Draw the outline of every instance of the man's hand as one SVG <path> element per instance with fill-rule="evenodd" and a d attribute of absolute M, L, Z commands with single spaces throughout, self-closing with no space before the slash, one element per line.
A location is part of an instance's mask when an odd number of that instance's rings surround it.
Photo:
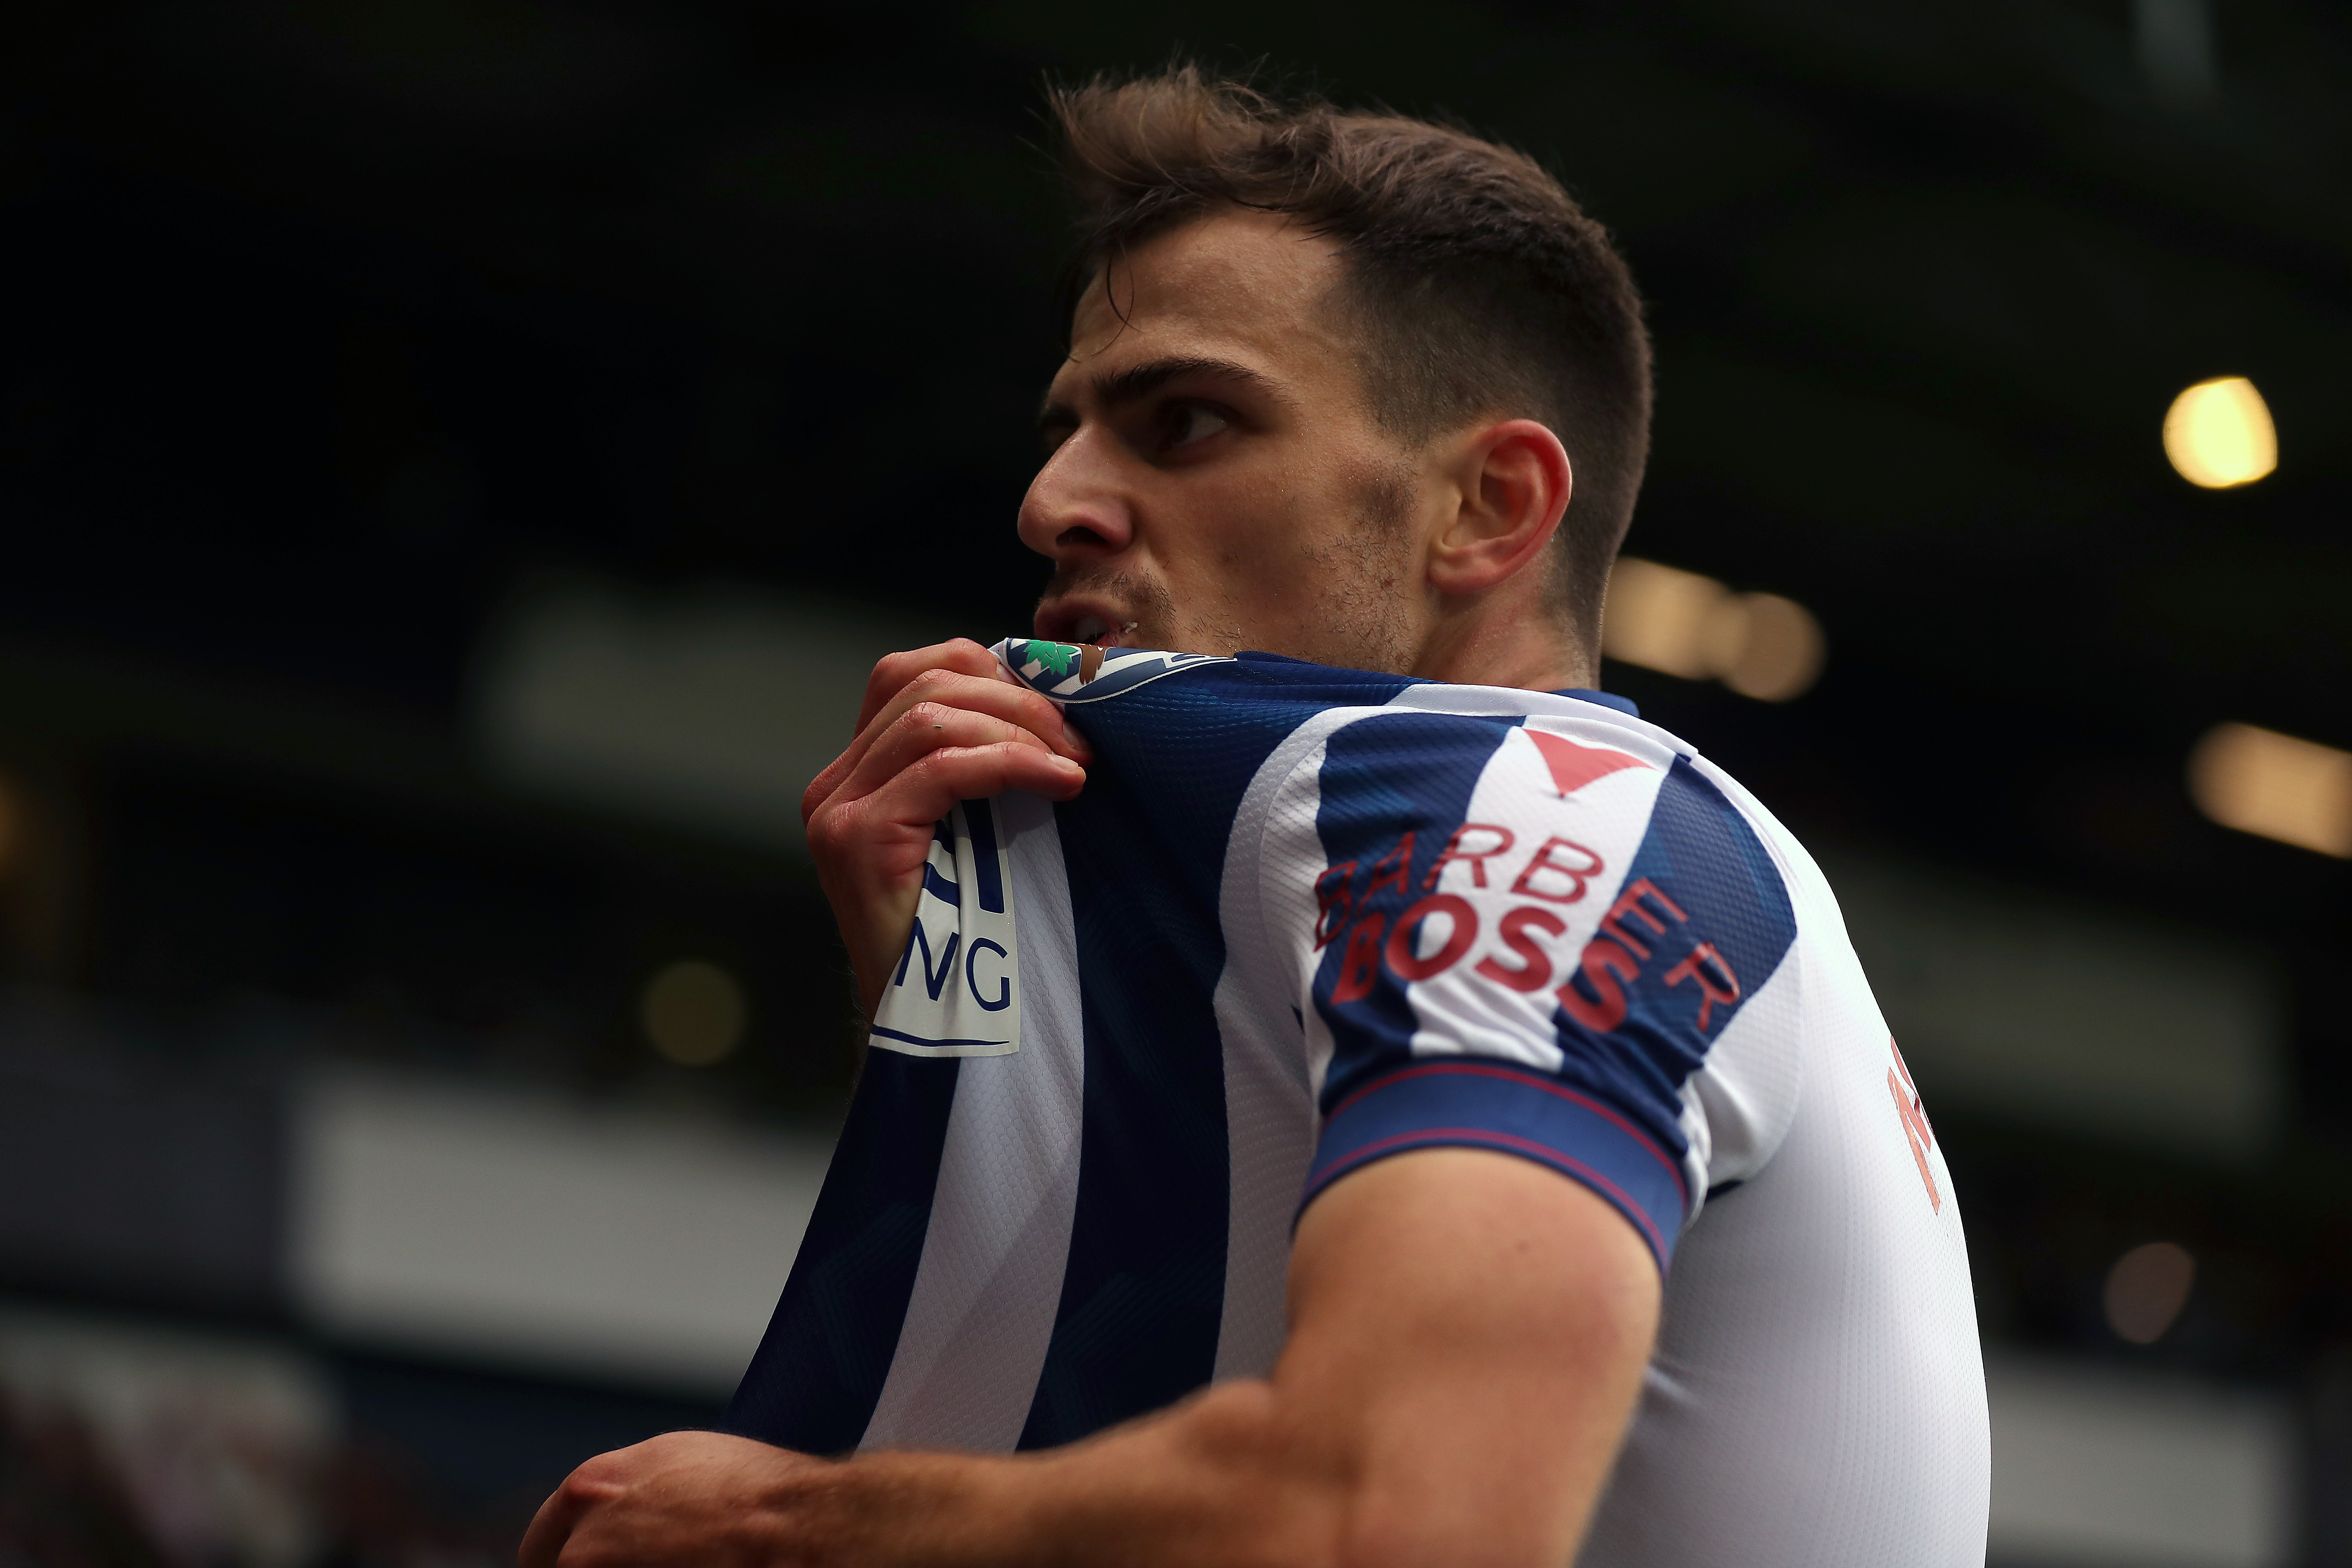
<path fill-rule="evenodd" d="M 539 1510 L 521 1544 L 520 1568 L 646 1568 L 666 1563 L 765 1565 L 775 1561 L 775 1503 L 793 1480 L 827 1467 L 825 1462 L 742 1438 L 711 1432 L 677 1432 L 598 1457 L 577 1468 Z"/>
<path fill-rule="evenodd" d="M 690 1431 L 671 1433 L 592 1459 L 576 1469 L 541 1506 L 520 1547 L 518 1568 L 1034 1568 L 1055 1555 L 1037 1534 L 1021 1495 L 1036 1469 L 1034 1460 L 943 1453 L 879 1453 L 845 1461 L 817 1458 L 727 1434 Z"/>
<path fill-rule="evenodd" d="M 853 963 L 864 1014 L 870 1022 L 911 928 L 935 824 L 959 800 L 991 798 L 1008 789 L 1024 789 L 1052 800 L 1069 799 L 1082 788 L 1090 752 L 1051 701 L 1004 673 L 992 654 L 969 639 L 885 657 L 871 676 L 854 742 L 806 790 L 802 809 L 813 858 Z"/>

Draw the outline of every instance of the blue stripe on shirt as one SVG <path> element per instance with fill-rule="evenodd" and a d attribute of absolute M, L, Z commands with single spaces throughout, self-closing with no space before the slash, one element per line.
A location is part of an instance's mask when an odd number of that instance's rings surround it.
<path fill-rule="evenodd" d="M 1330 1001 L 1356 933 L 1374 942 L 1420 896 L 1422 880 L 1465 816 L 1483 771 L 1519 720 L 1401 711 L 1363 719 L 1335 732 L 1325 748 L 1317 824 L 1326 857 L 1348 901 L 1341 931 L 1323 948 L 1313 985 L 1316 1005 L 1332 1031 L 1337 1048 L 1326 1079 L 1322 1102 L 1327 1109 L 1366 1079 L 1411 1057 L 1411 1041 L 1419 1026 L 1404 987 L 1386 976 L 1356 1001 Z M 1401 853 L 1408 832 L 1412 837 L 1409 854 Z"/>
<path fill-rule="evenodd" d="M 1681 1151 L 1681 1089 L 1731 1020 L 1770 977 L 1794 942 L 1792 903 L 1769 853 L 1735 806 L 1685 758 L 1677 758 L 1662 783 L 1644 837 L 1629 865 L 1620 897 L 1634 902 L 1599 933 L 1623 953 L 1615 966 L 1595 966 L 1620 984 L 1623 1016 L 1612 1029 L 1596 1030 L 1562 1007 L 1553 1013 L 1566 1078 L 1601 1090 L 1636 1117 L 1661 1145 Z M 1587 1005 L 1606 1001 L 1587 971 L 1568 983 Z M 1664 896 L 1663 901 L 1637 891 L 1645 885 Z"/>
<path fill-rule="evenodd" d="M 1779 966 L 1796 934 L 1790 900 L 1767 848 L 1730 802 L 1684 757 L 1668 769 L 1612 911 L 1569 976 L 1552 1017 L 1562 1061 L 1549 1074 L 1467 1057 L 1429 1076 L 1416 1076 L 1412 1037 L 1420 1026 L 1405 985 L 1373 959 L 1370 983 L 1341 987 L 1352 944 L 1375 948 L 1462 816 L 1493 746 L 1461 721 L 1381 719 L 1343 730 L 1328 748 L 1319 828 L 1332 866 L 1356 865 L 1345 882 L 1354 900 L 1321 958 L 1314 991 L 1335 1043 L 1322 1099 L 1328 1123 L 1313 1167 L 1313 1191 L 1379 1155 L 1413 1147 L 1470 1143 L 1519 1153 L 1581 1180 L 1626 1213 L 1664 1268 L 1688 1208 L 1681 1091 L 1717 1038 Z M 1392 867 L 1405 829 L 1416 836 L 1411 867 Z M 1373 866 L 1382 869 L 1382 892 L 1370 893 Z"/>
<path fill-rule="evenodd" d="M 1410 682 L 1249 655 L 1131 689 L 1113 701 L 1068 710 L 1098 754 L 1087 790 L 1055 809 L 1076 928 L 1087 1058 L 1080 1180 L 1055 1327 L 1020 1447 L 1063 1444 L 1176 1401 L 1211 1379 L 1223 1315 L 1231 1184 L 1223 1045 L 1213 1005 L 1225 960 L 1220 901 L 1226 841 L 1242 798 L 1266 757 L 1308 716 L 1338 702 L 1382 704 Z"/>
<path fill-rule="evenodd" d="M 728 1430 L 800 1451 L 828 1455 L 853 1449 L 863 1436 L 888 1373 L 920 1261 L 960 1064 L 958 1058 L 918 1058 L 892 1051 L 868 1050 L 851 1110 L 782 1296 L 726 1415 Z"/>

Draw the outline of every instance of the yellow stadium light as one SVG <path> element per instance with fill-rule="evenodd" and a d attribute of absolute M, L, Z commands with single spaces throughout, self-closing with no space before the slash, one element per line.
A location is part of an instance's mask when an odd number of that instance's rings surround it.
<path fill-rule="evenodd" d="M 1709 625 L 1730 598 L 1729 590 L 1712 578 L 1636 558 L 1620 558 L 1612 573 L 1603 616 L 1603 652 L 1612 658 L 1685 679 L 1705 679 L 1718 674 Z"/>
<path fill-rule="evenodd" d="M 2223 826 L 2338 858 L 2352 858 L 2352 753 L 2243 723 L 2223 723 L 2199 740 L 2189 759 L 2188 782 L 2193 799 L 2208 816 Z"/>
<path fill-rule="evenodd" d="M 748 1005 L 742 987 L 733 975 L 712 963 L 690 959 L 671 963 L 656 973 L 646 985 L 640 1003 L 640 1020 L 649 1040 L 661 1055 L 686 1067 L 709 1066 L 728 1057 L 740 1042 L 748 1018 Z"/>
<path fill-rule="evenodd" d="M 1743 695 L 1765 700 L 1786 700 L 1806 690 L 1819 675 L 1826 647 L 1818 622 L 1804 607 L 1787 598 L 1769 594 L 1737 594 L 1713 578 L 1637 558 L 1620 558 L 1612 575 L 1603 618 L 1603 652 L 1612 658 L 1689 679 L 1717 678 Z"/>
<path fill-rule="evenodd" d="M 2187 388 L 2174 400 L 2163 424 L 2163 442 L 2168 458 L 2179 475 L 2201 488 L 2217 489 L 2250 484 L 2273 472 L 2277 463 L 2276 434 L 2269 408 L 2252 383 L 2243 377 L 2231 376 L 2205 381 Z"/>
<path fill-rule="evenodd" d="M 1723 661 L 1722 679 L 1735 691 L 1761 700 L 1784 701 L 1803 693 L 1817 679 L 1825 657 L 1825 641 L 1816 618 L 1800 604 L 1777 595 L 1756 593 L 1740 595 L 1737 602 L 1742 631 L 1736 652 Z"/>

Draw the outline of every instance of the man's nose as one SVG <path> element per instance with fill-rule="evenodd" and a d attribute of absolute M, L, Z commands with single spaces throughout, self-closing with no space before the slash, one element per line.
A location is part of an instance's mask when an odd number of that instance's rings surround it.
<path fill-rule="evenodd" d="M 1081 427 L 1053 452 L 1032 482 L 1019 513 L 1018 531 L 1024 544 L 1036 552 L 1057 562 L 1087 556 L 1106 557 L 1123 552 L 1135 536 L 1132 503 L 1118 479 L 1117 467 L 1099 433 Z"/>

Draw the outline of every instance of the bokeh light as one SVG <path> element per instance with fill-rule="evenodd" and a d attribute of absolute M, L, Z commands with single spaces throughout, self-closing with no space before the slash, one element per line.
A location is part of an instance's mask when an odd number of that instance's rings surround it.
<path fill-rule="evenodd" d="M 1638 558 L 1622 557 L 1612 574 L 1604 614 L 1602 651 L 1612 658 L 1687 679 L 1720 679 L 1736 692 L 1761 700 L 1786 701 L 1806 691 L 1817 679 L 1825 657 L 1825 641 L 1817 619 L 1801 605 L 1781 595 L 1760 593 L 1738 594 L 1711 577 Z"/>
<path fill-rule="evenodd" d="M 2178 473 L 2200 488 L 2220 489 L 2249 484 L 2269 475 L 2277 467 L 2277 437 L 2268 406 L 2251 382 L 2242 376 L 2210 379 L 2185 389 L 2173 402 L 2163 425 L 2165 452 Z"/>
<path fill-rule="evenodd" d="M 2104 1304 L 2107 1321 L 2118 1337 L 2132 1344 L 2156 1343 L 2173 1325 L 2186 1304 L 2194 1283 L 2196 1261 L 2184 1247 L 2165 1240 L 2138 1245 L 2123 1253 L 2110 1268 L 2104 1289 Z"/>
<path fill-rule="evenodd" d="M 1709 623 L 1730 596 L 1724 585 L 1707 577 L 1638 558 L 1622 557 L 1612 573 L 1604 615 L 1603 648 L 1608 657 L 1685 679 L 1705 679 L 1716 673 Z"/>
<path fill-rule="evenodd" d="M 1722 679 L 1736 692 L 1762 700 L 1784 701 L 1801 694 L 1815 682 L 1825 656 L 1825 641 L 1816 618 L 1799 603 L 1778 595 L 1753 593 L 1734 600 L 1742 631 L 1736 653 L 1722 664 Z"/>
<path fill-rule="evenodd" d="M 645 988 L 639 1011 L 647 1039 L 663 1057 L 686 1067 L 705 1067 L 723 1060 L 740 1046 L 749 1017 L 748 1001 L 740 983 L 727 970 L 703 960 L 688 959 L 671 963 L 655 973 Z"/>
<path fill-rule="evenodd" d="M 2352 753 L 2249 724 L 2231 722 L 2213 727 L 2193 747 L 2188 764 L 2189 788 L 2197 805 L 2210 818 L 2226 826 L 2337 858 L 2352 858 Z"/>

